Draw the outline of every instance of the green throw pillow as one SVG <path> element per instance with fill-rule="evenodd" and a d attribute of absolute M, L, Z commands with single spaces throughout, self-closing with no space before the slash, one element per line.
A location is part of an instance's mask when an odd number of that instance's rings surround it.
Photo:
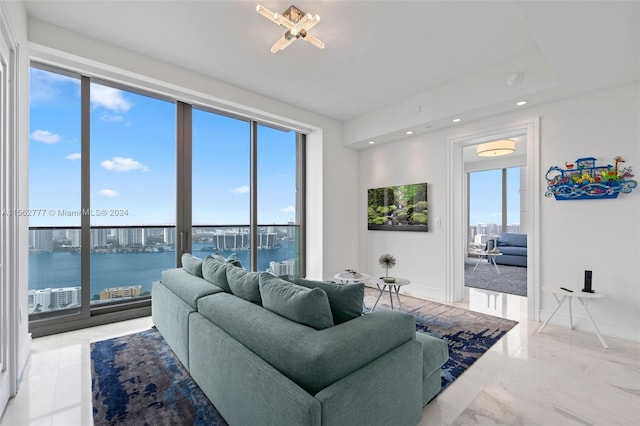
<path fill-rule="evenodd" d="M 234 268 L 231 265 L 212 256 L 207 256 L 202 263 L 202 274 L 204 279 L 216 285 L 231 294 L 231 291 L 227 279 L 227 267 Z"/>
<path fill-rule="evenodd" d="M 231 264 L 234 266 L 241 268 L 243 268 L 243 267 L 237 254 L 233 253 L 235 254 L 232 254 L 225 260 L 226 262 Z"/>
<path fill-rule="evenodd" d="M 222 262 L 230 263 L 234 266 L 238 267 L 243 268 L 243 266 L 237 254 L 233 253 L 229 257 L 225 259 L 222 255 L 216 254 L 209 255 L 209 257 L 211 257 Z"/>
<path fill-rule="evenodd" d="M 252 272 L 239 268 L 227 264 L 227 281 L 232 294 L 241 298 L 259 305 L 262 305 L 262 303 L 259 286 L 259 272 Z"/>
<path fill-rule="evenodd" d="M 295 277 L 289 277 L 288 280 L 295 284 L 309 288 L 321 288 L 327 295 L 333 317 L 333 322 L 337 325 L 358 317 L 362 315 L 363 302 L 364 296 L 364 283 L 339 284 L 323 281 L 316 281 Z"/>
<path fill-rule="evenodd" d="M 199 277 L 203 277 L 202 266 L 202 259 L 196 257 L 189 253 L 183 253 L 181 260 L 182 266 L 185 271 L 191 274 Z"/>
<path fill-rule="evenodd" d="M 332 327 L 334 324 L 329 301 L 325 292 L 319 288 L 310 289 L 278 278 L 268 273 L 260 273 L 259 285 L 263 306 L 267 309 L 275 313 L 298 323 L 312 327 L 319 330 Z"/>

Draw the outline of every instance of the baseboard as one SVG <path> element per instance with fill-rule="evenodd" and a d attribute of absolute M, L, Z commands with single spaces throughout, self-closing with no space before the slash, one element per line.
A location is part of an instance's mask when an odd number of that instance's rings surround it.
<path fill-rule="evenodd" d="M 632 324 L 632 321 L 628 324 L 618 324 L 606 321 L 606 318 L 600 318 L 596 315 L 591 313 L 601 333 L 605 338 L 609 337 L 635 343 L 640 343 L 640 333 L 636 328 L 627 326 Z M 597 344 L 597 338 L 593 326 L 580 307 L 573 305 L 573 320 L 574 330 L 581 332 L 593 334 L 594 338 Z M 548 324 L 569 329 L 570 327 L 570 318 L 568 313 L 562 312 L 557 312 Z M 540 326 L 548 317 L 552 311 L 544 309 L 540 311 Z M 546 333 L 549 331 L 545 328 L 542 333 Z"/>

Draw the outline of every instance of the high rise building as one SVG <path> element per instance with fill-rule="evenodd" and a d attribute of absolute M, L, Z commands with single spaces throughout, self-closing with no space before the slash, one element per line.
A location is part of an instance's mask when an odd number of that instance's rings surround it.
<path fill-rule="evenodd" d="M 51 309 L 59 309 L 76 305 L 80 305 L 80 287 L 69 287 L 65 288 L 57 288 L 51 289 Z"/>
<path fill-rule="evenodd" d="M 42 290 L 34 290 L 33 299 L 33 307 L 35 311 L 42 312 L 48 310 L 51 303 L 51 288 L 47 288 Z"/>
<path fill-rule="evenodd" d="M 72 247 L 80 247 L 81 245 L 81 230 L 79 229 L 69 229 L 71 230 L 66 230 L 66 238 L 69 240 Z"/>
<path fill-rule="evenodd" d="M 139 245 L 143 245 L 143 228 L 119 228 L 116 233 L 117 238 L 119 246 Z"/>
<path fill-rule="evenodd" d="M 53 230 L 44 229 L 46 230 L 37 229 L 39 230 L 29 230 L 29 236 L 30 244 L 32 251 L 37 252 L 49 252 L 53 251 Z"/>
<path fill-rule="evenodd" d="M 261 248 L 273 248 L 276 246 L 277 242 L 277 235 L 274 231 L 274 233 L 262 233 L 258 235 L 258 247 Z"/>
<path fill-rule="evenodd" d="M 97 229 L 91 229 L 91 243 L 92 247 L 97 247 L 106 246 L 108 242 L 109 229 L 103 228 Z"/>
<path fill-rule="evenodd" d="M 81 301 L 81 287 L 65 287 L 63 288 L 49 288 L 37 290 L 29 290 L 29 304 L 30 312 L 43 312 L 77 306 L 79 306 Z"/>
<path fill-rule="evenodd" d="M 174 245 L 175 243 L 175 238 L 176 232 L 175 228 L 171 227 L 173 228 L 165 228 L 163 229 L 164 239 L 165 244 L 170 245 Z"/>
<path fill-rule="evenodd" d="M 270 272 L 274 275 L 278 276 L 291 275 L 295 275 L 296 271 L 295 270 L 296 262 L 294 258 L 290 260 L 283 261 L 281 262 L 271 261 L 269 265 L 270 265 Z"/>

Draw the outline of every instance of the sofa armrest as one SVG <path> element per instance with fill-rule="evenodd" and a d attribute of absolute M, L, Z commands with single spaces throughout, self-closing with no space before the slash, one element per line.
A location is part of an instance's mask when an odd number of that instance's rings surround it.
<path fill-rule="evenodd" d="M 322 407 L 322 426 L 361 425 L 416 425 L 420 420 L 422 413 L 422 345 L 414 340 L 406 343 L 383 355 L 360 369 L 332 384 L 315 395 Z"/>

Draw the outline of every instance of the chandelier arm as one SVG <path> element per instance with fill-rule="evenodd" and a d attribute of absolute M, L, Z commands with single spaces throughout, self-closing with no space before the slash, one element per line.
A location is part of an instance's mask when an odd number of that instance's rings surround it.
<path fill-rule="evenodd" d="M 284 35 L 272 46 L 271 51 L 272 53 L 276 53 L 281 50 L 282 50 L 288 46 L 296 40 L 296 38 L 287 39 Z"/>
<path fill-rule="evenodd" d="M 306 41 L 321 49 L 325 47 L 324 43 L 316 37 L 312 35 L 308 34 L 305 35 L 307 36 L 301 37 L 301 38 Z"/>

